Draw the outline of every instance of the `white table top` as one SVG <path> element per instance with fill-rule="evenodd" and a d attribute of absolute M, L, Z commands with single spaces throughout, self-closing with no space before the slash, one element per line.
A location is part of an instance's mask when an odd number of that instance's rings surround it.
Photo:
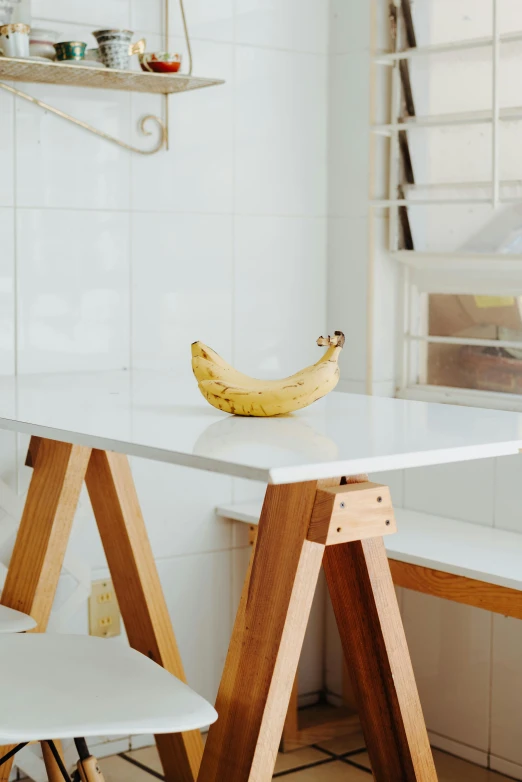
<path fill-rule="evenodd" d="M 0 428 L 115 451 L 146 458 L 277 484 L 515 454 L 522 448 L 522 414 L 339 393 L 333 393 L 309 407 L 290 416 L 270 419 L 233 417 L 212 408 L 199 393 L 195 380 L 187 373 L 184 378 L 152 372 L 122 372 L 109 373 L 34 375 L 0 378 Z"/>

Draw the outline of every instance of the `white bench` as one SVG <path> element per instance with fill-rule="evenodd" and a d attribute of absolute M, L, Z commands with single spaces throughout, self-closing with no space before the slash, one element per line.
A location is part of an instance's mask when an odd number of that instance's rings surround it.
<path fill-rule="evenodd" d="M 404 509 L 395 508 L 398 532 L 384 537 L 394 583 L 399 586 L 517 618 L 522 619 L 522 534 L 502 530 Z M 304 710 L 297 716 L 297 685 L 296 681 L 283 734 L 282 750 L 290 750 L 357 729 L 359 724 L 353 709 L 327 709 L 323 706 L 315 710 Z M 263 499 L 219 506 L 216 510 L 219 517 L 234 520 L 250 526 L 250 543 L 255 541 Z M 345 692 L 349 693 L 348 679 L 345 675 L 346 684 Z M 350 703 L 349 696 L 344 699 Z"/>
<path fill-rule="evenodd" d="M 395 514 L 397 521 L 398 533 L 383 538 L 389 557 L 395 564 L 391 564 L 394 581 L 402 586 L 433 594 L 435 589 L 441 597 L 478 606 L 499 613 L 522 618 L 522 535 L 516 533 L 396 507 Z M 254 537 L 259 520 L 263 499 L 221 506 L 216 509 L 218 516 L 247 524 L 253 528 Z M 420 568 L 441 574 L 437 579 L 439 584 L 423 583 L 420 572 L 413 582 L 414 568 Z M 470 595 L 462 594 L 463 580 L 478 582 L 470 586 Z M 461 588 L 458 593 L 452 593 L 451 586 L 460 583 Z M 478 594 L 473 594 L 479 583 L 483 585 Z"/>

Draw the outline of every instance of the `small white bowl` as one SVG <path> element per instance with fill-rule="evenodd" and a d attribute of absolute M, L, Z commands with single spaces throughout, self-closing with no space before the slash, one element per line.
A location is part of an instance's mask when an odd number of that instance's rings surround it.
<path fill-rule="evenodd" d="M 54 61 L 56 54 L 53 44 L 59 41 L 61 36 L 59 32 L 52 30 L 40 28 L 31 28 L 30 37 L 30 54 L 34 57 L 43 57 Z"/>

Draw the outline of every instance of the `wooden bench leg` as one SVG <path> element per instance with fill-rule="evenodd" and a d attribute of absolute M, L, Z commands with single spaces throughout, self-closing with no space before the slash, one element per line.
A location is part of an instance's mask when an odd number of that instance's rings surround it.
<path fill-rule="evenodd" d="M 325 546 L 305 540 L 316 494 L 316 481 L 293 485 L 271 486 L 267 489 L 249 576 L 245 583 L 216 703 L 219 719 L 210 727 L 198 782 L 264 782 L 271 779 L 309 615 Z"/>
<path fill-rule="evenodd" d="M 135 488 L 128 460 L 125 455 L 93 449 L 86 477 L 87 486 L 130 644 L 134 648 L 143 653 L 181 679 L 185 680 L 183 668 Z M 199 769 L 203 747 L 200 730 L 187 733 L 157 736 L 156 740 L 166 778 L 170 782 L 194 782 Z"/>
<path fill-rule="evenodd" d="M 375 780 L 379 782 L 435 782 L 437 778 L 393 584 L 382 538 L 372 538 L 327 547 L 324 562 L 327 581 L 355 694 Z"/>
<path fill-rule="evenodd" d="M 36 632 L 44 632 L 47 626 L 80 493 L 90 455 L 90 448 L 32 437 L 28 462 L 34 469 L 1 600 L 2 604 L 31 615 L 37 622 Z M 12 766 L 12 760 L 0 767 L 0 782 L 7 782 Z M 3 756 L 8 748 L 2 747 L 0 752 Z M 54 764 L 53 758 L 48 767 Z"/>

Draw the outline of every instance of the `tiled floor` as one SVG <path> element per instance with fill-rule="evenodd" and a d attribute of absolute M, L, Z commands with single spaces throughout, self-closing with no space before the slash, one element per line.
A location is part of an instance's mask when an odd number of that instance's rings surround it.
<path fill-rule="evenodd" d="M 372 778 L 368 756 L 364 748 L 364 743 L 360 735 L 328 741 L 320 746 L 303 749 L 283 755 L 279 755 L 275 771 L 274 779 L 288 779 L 288 782 L 369 782 Z M 100 763 L 106 782 L 151 782 L 155 779 L 162 779 L 161 766 L 155 747 L 150 747 L 103 759 Z M 434 756 L 440 782 L 510 782 L 508 778 L 469 763 L 434 749 Z"/>

